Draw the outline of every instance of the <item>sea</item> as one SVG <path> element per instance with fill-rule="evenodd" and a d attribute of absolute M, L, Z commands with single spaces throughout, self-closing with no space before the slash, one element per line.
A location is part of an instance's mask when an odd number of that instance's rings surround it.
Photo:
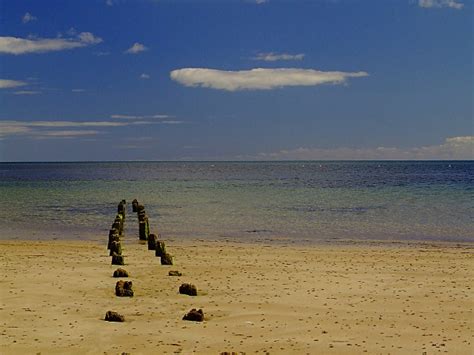
<path fill-rule="evenodd" d="M 137 217 L 131 212 L 131 202 L 135 198 L 144 205 L 149 218 L 151 231 L 165 239 L 200 239 L 250 241 L 314 242 L 361 241 L 427 241 L 474 242 L 473 214 L 474 210 L 474 161 L 274 161 L 270 162 L 58 162 L 36 163 L 0 163 L 0 239 L 41 240 L 105 240 L 116 213 L 118 203 L 123 199 L 127 200 L 126 238 L 137 238 L 138 228 Z"/>

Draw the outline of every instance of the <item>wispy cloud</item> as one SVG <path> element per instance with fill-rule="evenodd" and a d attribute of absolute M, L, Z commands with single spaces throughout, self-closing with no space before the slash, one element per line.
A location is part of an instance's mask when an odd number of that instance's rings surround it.
<path fill-rule="evenodd" d="M 16 91 L 12 93 L 15 95 L 37 95 L 42 93 L 41 91 L 31 90 L 19 90 L 21 91 Z"/>
<path fill-rule="evenodd" d="M 78 137 L 95 135 L 102 134 L 102 132 L 95 130 L 56 130 L 54 131 L 38 131 L 34 132 L 32 136 L 37 139 L 58 138 L 63 138 L 61 139 L 69 138 L 73 138 Z"/>
<path fill-rule="evenodd" d="M 455 0 L 419 0 L 418 3 L 419 7 L 426 8 L 443 8 L 445 7 L 460 10 L 465 6 L 462 2 Z"/>
<path fill-rule="evenodd" d="M 143 73 L 140 75 L 140 79 L 150 79 L 150 75 L 146 74 L 147 73 Z"/>
<path fill-rule="evenodd" d="M 301 54 L 297 54 L 279 53 L 269 52 L 267 53 L 258 53 L 255 57 L 251 58 L 254 60 L 267 61 L 271 62 L 276 61 L 282 61 L 299 60 L 303 60 L 305 55 L 306 54 L 299 53 Z"/>
<path fill-rule="evenodd" d="M 107 56 L 111 54 L 110 52 L 101 51 L 93 53 L 97 56 Z"/>
<path fill-rule="evenodd" d="M 81 93 L 86 91 L 85 89 L 75 88 L 76 89 L 71 89 L 71 92 L 76 93 Z"/>
<path fill-rule="evenodd" d="M 25 24 L 32 21 L 36 21 L 37 19 L 37 17 L 33 16 L 31 13 L 27 12 L 26 12 L 22 18 L 22 23 Z"/>
<path fill-rule="evenodd" d="M 134 120 L 139 119 L 143 120 L 144 119 L 163 119 L 172 118 L 173 116 L 168 115 L 164 114 L 144 115 L 130 115 L 118 114 L 114 114 L 110 116 L 110 118 L 117 119 Z"/>
<path fill-rule="evenodd" d="M 173 70 L 170 74 L 171 79 L 186 86 L 193 87 L 203 87 L 229 91 L 248 90 L 266 90 L 291 86 L 314 86 L 324 84 L 344 84 L 348 78 L 367 77 L 368 73 L 362 71 L 358 72 L 352 72 L 330 71 L 327 72 L 309 69 L 284 68 L 274 69 L 264 69 L 260 68 L 240 71 L 226 71 L 213 69 L 197 68 L 185 68 L 181 69 Z"/>
<path fill-rule="evenodd" d="M 4 79 L 0 79 L 0 89 L 6 89 L 19 87 L 27 85 L 27 83 L 23 81 L 13 80 Z"/>
<path fill-rule="evenodd" d="M 269 2 L 269 0 L 255 0 L 255 3 L 258 4 L 263 4 Z"/>
<path fill-rule="evenodd" d="M 148 49 L 147 47 L 140 43 L 136 42 L 129 48 L 125 51 L 125 53 L 130 54 L 137 54 L 141 52 L 147 51 Z"/>
<path fill-rule="evenodd" d="M 394 147 L 360 148 L 350 148 L 346 147 L 336 148 L 308 148 L 302 147 L 291 150 L 282 150 L 278 152 L 268 153 L 262 153 L 250 158 L 258 160 L 430 160 L 434 159 L 457 160 L 464 159 L 469 160 L 474 158 L 474 136 L 460 136 L 447 138 L 442 144 L 438 145 L 427 146 L 408 148 L 407 149 Z"/>
<path fill-rule="evenodd" d="M 89 32 L 83 32 L 72 38 L 43 38 L 31 39 L 12 37 L 0 37 L 0 53 L 18 55 L 34 53 L 41 53 L 66 50 L 94 45 L 102 42 L 102 39 Z"/>
<path fill-rule="evenodd" d="M 185 123 L 185 121 L 173 120 L 165 120 L 160 122 L 161 124 L 176 125 Z"/>
<path fill-rule="evenodd" d="M 87 128 L 101 129 L 104 130 L 111 128 L 131 126 L 146 125 L 175 124 L 184 123 L 183 121 L 177 121 L 166 119 L 172 116 L 164 115 L 155 115 L 151 116 L 127 116 L 129 120 L 113 121 L 30 121 L 8 120 L 0 121 L 0 138 L 4 138 L 10 136 L 16 136 L 20 135 L 27 136 L 61 136 L 61 133 L 55 132 L 69 132 L 68 136 L 74 136 L 73 132 L 80 132 L 76 135 L 86 135 L 86 132 L 93 132 L 93 130 L 87 130 Z M 124 118 L 124 115 L 113 115 L 113 118 Z M 159 118 L 162 120 L 152 120 L 152 118 Z M 103 130 L 99 133 L 106 133 Z"/>
<path fill-rule="evenodd" d="M 108 121 L 27 121 L 9 120 L 5 120 L 0 122 L 0 128 L 11 127 L 75 127 L 115 127 L 126 126 L 130 124 L 126 122 Z"/>

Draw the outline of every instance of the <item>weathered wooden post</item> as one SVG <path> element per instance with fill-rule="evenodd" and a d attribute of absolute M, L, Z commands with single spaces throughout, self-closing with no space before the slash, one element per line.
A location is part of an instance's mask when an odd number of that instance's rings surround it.
<path fill-rule="evenodd" d="M 147 225 L 145 221 L 140 221 L 139 224 L 139 239 L 142 240 L 146 241 L 148 236 L 147 235 Z"/>
<path fill-rule="evenodd" d="M 117 233 L 112 233 L 114 234 L 109 234 L 108 249 L 109 251 L 111 248 L 111 246 L 113 242 L 120 242 L 119 234 Z"/>
<path fill-rule="evenodd" d="M 110 246 L 110 256 L 111 256 L 115 255 L 113 254 L 122 255 L 122 251 L 121 244 L 119 241 L 113 241 Z"/>
<path fill-rule="evenodd" d="M 124 256 L 113 253 L 112 258 L 112 265 L 125 265 L 124 260 Z"/>
<path fill-rule="evenodd" d="M 165 244 L 163 241 L 159 240 L 157 240 L 155 246 L 155 256 L 160 257 L 161 257 L 166 254 L 166 251 Z"/>
<path fill-rule="evenodd" d="M 122 229 L 120 221 L 114 220 L 113 224 L 112 225 L 111 229 L 116 229 L 118 231 L 119 235 L 122 235 L 123 231 L 123 229 Z"/>
<path fill-rule="evenodd" d="M 155 234 L 149 234 L 148 239 L 148 250 L 154 250 L 156 249 L 157 237 Z"/>
<path fill-rule="evenodd" d="M 202 310 L 202 309 L 197 310 L 193 308 L 193 309 L 186 314 L 185 315 L 183 318 L 183 320 L 193 321 L 202 322 L 204 319 L 204 314 Z"/>
<path fill-rule="evenodd" d="M 114 271 L 113 276 L 114 278 L 123 277 L 129 277 L 129 274 L 125 269 L 119 268 Z"/>
<path fill-rule="evenodd" d="M 133 297 L 134 293 L 132 287 L 132 281 L 125 281 L 121 280 L 116 282 L 115 292 L 116 296 L 123 297 Z"/>
<path fill-rule="evenodd" d="M 138 204 L 137 198 L 136 200 L 135 198 L 132 202 L 132 211 L 134 212 L 138 212 L 137 208 Z"/>
<path fill-rule="evenodd" d="M 125 320 L 124 316 L 116 312 L 112 311 L 108 311 L 106 312 L 105 321 L 114 322 L 124 322 Z"/>
<path fill-rule="evenodd" d="M 183 283 L 179 288 L 179 293 L 191 296 L 197 296 L 197 289 L 195 285 L 187 283 Z"/>
<path fill-rule="evenodd" d="M 110 245 L 112 241 L 118 241 L 119 239 L 119 237 L 118 230 L 114 229 L 110 229 L 109 231 L 108 242 L 107 249 L 110 249 Z"/>
<path fill-rule="evenodd" d="M 166 253 L 164 253 L 161 257 L 161 264 L 164 265 L 173 265 L 173 258 L 170 254 Z"/>
<path fill-rule="evenodd" d="M 122 200 L 118 205 L 117 211 L 118 213 L 119 214 L 123 216 L 123 219 L 125 219 L 125 215 L 126 211 L 125 207 L 125 203 L 124 201 L 126 200 Z"/>

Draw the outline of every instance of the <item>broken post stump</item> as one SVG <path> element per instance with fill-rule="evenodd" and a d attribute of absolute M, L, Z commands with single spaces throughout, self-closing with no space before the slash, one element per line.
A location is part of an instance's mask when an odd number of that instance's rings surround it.
<path fill-rule="evenodd" d="M 116 282 L 115 292 L 116 296 L 121 297 L 133 297 L 134 293 L 132 287 L 132 281 L 125 281 L 121 280 Z"/>
<path fill-rule="evenodd" d="M 129 277 L 129 276 L 128 272 L 125 269 L 119 268 L 115 270 L 113 274 L 113 277 Z"/>
<path fill-rule="evenodd" d="M 204 319 L 204 314 L 202 310 L 203 309 L 195 310 L 197 309 L 193 309 L 187 313 L 183 318 L 183 320 L 193 321 L 202 322 Z"/>
<path fill-rule="evenodd" d="M 113 253 L 112 258 L 112 265 L 125 265 L 124 260 L 124 256 Z"/>
<path fill-rule="evenodd" d="M 112 311 L 107 311 L 105 317 L 105 321 L 114 322 L 124 322 L 125 320 L 124 316 L 116 312 Z"/>
<path fill-rule="evenodd" d="M 166 253 L 164 253 L 161 257 L 161 265 L 173 265 L 173 258 L 170 254 Z"/>
<path fill-rule="evenodd" d="M 138 203 L 137 199 L 134 199 L 132 202 L 132 210 L 133 212 L 137 212 L 137 209 Z"/>
<path fill-rule="evenodd" d="M 191 296 L 197 296 L 197 290 L 196 286 L 191 284 L 185 283 L 183 283 L 179 288 L 179 293 L 181 294 L 185 294 Z"/>

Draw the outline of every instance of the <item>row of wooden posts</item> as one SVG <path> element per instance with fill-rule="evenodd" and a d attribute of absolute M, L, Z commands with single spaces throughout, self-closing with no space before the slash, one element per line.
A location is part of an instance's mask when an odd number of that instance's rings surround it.
<path fill-rule="evenodd" d="M 157 235 L 150 232 L 150 227 L 149 220 L 143 205 L 138 203 L 138 202 L 135 198 L 132 203 L 133 212 L 137 213 L 138 220 L 139 240 L 147 241 L 149 251 L 150 250 L 155 250 L 155 255 L 161 258 L 161 265 L 173 265 L 173 258 L 170 254 L 166 252 L 165 242 L 159 239 L 160 234 Z M 124 235 L 124 226 L 126 214 L 126 201 L 122 200 L 119 204 L 117 214 L 110 230 L 109 229 L 108 249 L 112 258 L 112 265 L 125 265 L 124 257 L 122 254 L 122 249 L 121 240 Z"/>
<path fill-rule="evenodd" d="M 159 234 L 150 233 L 150 229 L 149 220 L 143 205 L 138 203 L 138 202 L 135 198 L 132 202 L 132 211 L 137 213 L 138 218 L 139 230 L 139 239 L 143 241 L 147 241 L 148 250 L 155 250 L 155 255 L 161 258 L 161 265 L 173 265 L 173 257 L 166 252 L 165 242 L 160 239 L 161 235 Z"/>
<path fill-rule="evenodd" d="M 148 250 L 154 250 L 157 257 L 160 257 L 162 265 L 173 265 L 173 258 L 166 250 L 165 243 L 156 234 L 150 233 L 150 229 L 149 220 L 144 207 L 135 198 L 132 202 L 132 211 L 137 213 L 138 221 L 139 240 L 147 242 Z M 121 239 L 124 237 L 124 228 L 126 213 L 126 201 L 122 200 L 118 205 L 117 214 L 109 231 L 108 248 L 112 257 L 112 265 L 124 265 L 125 263 L 122 253 Z M 132 281 L 125 281 L 121 280 L 116 282 L 115 292 L 117 297 L 133 297 Z M 204 315 L 202 310 L 193 309 L 183 317 L 183 320 L 200 321 L 204 321 Z M 197 296 L 197 289 L 194 285 L 185 283 L 180 286 L 179 293 L 193 296 Z M 113 311 L 108 311 L 105 316 L 105 320 L 123 322 L 125 317 Z M 129 277 L 128 272 L 120 268 L 113 273 L 113 277 Z M 183 276 L 179 271 L 169 271 L 169 276 Z"/>
<path fill-rule="evenodd" d="M 110 256 L 112 256 L 112 265 L 125 265 L 124 258 L 122 254 L 122 250 L 121 239 L 124 235 L 124 228 L 126 213 L 126 202 L 127 201 L 123 200 L 119 203 L 116 216 L 109 232 L 108 246 L 108 250 L 110 250 Z"/>

